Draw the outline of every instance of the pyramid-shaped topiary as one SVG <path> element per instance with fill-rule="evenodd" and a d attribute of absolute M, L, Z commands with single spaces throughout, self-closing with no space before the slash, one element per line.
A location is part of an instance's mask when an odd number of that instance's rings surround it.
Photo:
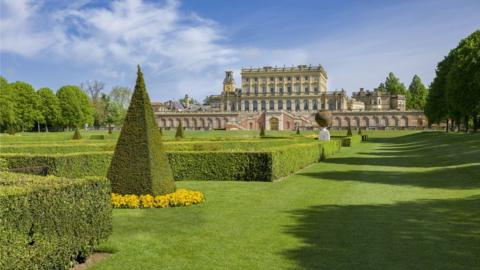
<path fill-rule="evenodd" d="M 265 131 L 265 127 L 262 122 L 260 129 L 260 137 L 265 137 L 266 136 Z"/>
<path fill-rule="evenodd" d="M 348 125 L 347 136 L 352 136 L 352 132 L 350 124 Z"/>
<path fill-rule="evenodd" d="M 72 139 L 75 140 L 80 140 L 82 138 L 79 130 L 78 127 L 76 128 L 75 129 Z"/>
<path fill-rule="evenodd" d="M 177 127 L 175 137 L 178 141 L 178 139 L 183 139 L 184 137 L 184 131 L 182 123 L 182 121 L 180 121 L 178 126 Z"/>
<path fill-rule="evenodd" d="M 137 78 L 135 88 L 124 122 L 107 176 L 111 182 L 112 188 L 112 192 L 122 194 L 148 194 L 157 195 L 171 193 L 175 191 L 175 185 L 172 172 L 166 155 L 163 149 L 161 137 L 157 126 L 140 67 L 138 67 Z"/>

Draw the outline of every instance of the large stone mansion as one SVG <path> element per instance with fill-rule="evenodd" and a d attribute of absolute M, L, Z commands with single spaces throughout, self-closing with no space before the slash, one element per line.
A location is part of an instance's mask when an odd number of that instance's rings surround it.
<path fill-rule="evenodd" d="M 349 98 L 345 90 L 335 91 L 327 91 L 327 74 L 321 65 L 315 66 L 300 65 L 296 67 L 280 67 L 246 68 L 241 70 L 241 88 L 237 88 L 232 71 L 226 71 L 221 94 L 208 97 L 207 105 L 191 104 L 187 95 L 183 103 L 173 101 L 152 103 L 157 121 L 160 127 L 168 129 L 177 127 L 181 120 L 183 126 L 188 129 L 233 129 L 244 130 L 259 129 L 262 124 L 268 130 L 292 130 L 298 127 L 302 129 L 311 129 L 317 126 L 314 120 L 314 114 L 319 110 L 330 110 L 332 114 L 332 128 L 345 128 L 349 126 L 372 129 L 391 129 L 422 128 L 426 126 L 427 122 L 422 111 L 405 111 L 405 97 L 401 95 L 390 95 L 377 90 L 369 91 L 362 88 Z"/>

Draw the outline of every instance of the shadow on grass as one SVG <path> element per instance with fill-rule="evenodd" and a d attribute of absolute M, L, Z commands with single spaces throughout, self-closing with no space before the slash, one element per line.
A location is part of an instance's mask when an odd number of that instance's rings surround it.
<path fill-rule="evenodd" d="M 342 181 L 356 181 L 370 183 L 375 183 L 395 185 L 403 185 L 433 188 L 456 189 L 473 189 L 480 188 L 480 163 L 460 167 L 431 170 L 422 172 L 380 171 L 366 171 L 362 170 L 340 171 L 324 171 L 299 174 L 315 178 Z"/>
<path fill-rule="evenodd" d="M 376 165 L 387 166 L 410 167 L 435 167 L 467 164 L 480 161 L 480 134 L 447 134 L 430 132 L 412 134 L 400 137 L 390 138 L 374 138 L 370 141 L 381 145 L 376 151 L 364 152 L 360 152 L 358 157 L 342 158 L 333 158 L 326 161 L 328 163 L 358 165 Z"/>
<path fill-rule="evenodd" d="M 338 206 L 334 205 L 318 206 L 293 212 L 298 224 L 287 228 L 286 232 L 300 239 L 305 243 L 302 247 L 285 251 L 283 255 L 296 261 L 301 268 L 309 269 L 480 269 L 480 195 L 462 199 L 406 202 L 389 205 L 358 205 Z"/>

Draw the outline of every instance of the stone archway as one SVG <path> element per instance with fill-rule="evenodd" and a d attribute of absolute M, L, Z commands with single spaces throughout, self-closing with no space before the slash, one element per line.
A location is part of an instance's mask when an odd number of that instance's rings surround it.
<path fill-rule="evenodd" d="M 279 122 L 278 118 L 274 117 L 271 117 L 269 120 L 270 130 L 279 130 Z"/>

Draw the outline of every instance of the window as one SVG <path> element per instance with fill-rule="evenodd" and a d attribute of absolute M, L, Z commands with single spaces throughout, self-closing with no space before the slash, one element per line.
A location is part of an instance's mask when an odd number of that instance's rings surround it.
<path fill-rule="evenodd" d="M 309 87 L 305 87 L 305 94 L 309 94 Z"/>
<path fill-rule="evenodd" d="M 305 80 L 309 80 L 309 77 L 307 76 L 304 77 Z"/>
<path fill-rule="evenodd" d="M 249 82 L 249 78 L 244 79 L 247 81 L 245 82 Z"/>
<path fill-rule="evenodd" d="M 258 94 L 258 88 L 256 85 L 254 88 L 254 93 L 257 94 Z"/>
<path fill-rule="evenodd" d="M 306 98 L 304 101 L 304 110 L 307 111 L 309 110 L 309 106 L 308 101 Z"/>
<path fill-rule="evenodd" d="M 262 87 L 262 93 L 265 94 L 266 94 L 266 87 Z"/>
<path fill-rule="evenodd" d="M 319 91 L 318 92 L 318 87 L 314 87 L 314 91 L 317 95 Z"/>
<path fill-rule="evenodd" d="M 287 81 L 291 81 L 291 77 L 289 77 L 291 76 L 287 77 Z"/>
<path fill-rule="evenodd" d="M 249 101 L 245 100 L 247 101 L 244 101 L 244 109 L 245 111 L 249 111 L 250 107 L 249 109 Z"/>
<path fill-rule="evenodd" d="M 298 75 L 296 78 L 297 81 L 300 81 L 300 77 Z"/>
<path fill-rule="evenodd" d="M 275 101 L 271 100 L 269 102 L 269 108 L 270 110 L 274 110 L 275 109 L 274 106 L 274 102 Z"/>
<path fill-rule="evenodd" d="M 255 77 L 254 80 L 256 83 L 258 80 L 258 78 Z"/>
<path fill-rule="evenodd" d="M 313 103 L 313 110 L 318 110 L 318 104 L 317 100 L 314 100 Z"/>
<path fill-rule="evenodd" d="M 291 86 L 288 86 L 287 89 L 288 94 L 292 94 L 292 90 Z"/>
<path fill-rule="evenodd" d="M 274 81 L 276 79 L 274 77 L 270 77 L 270 81 Z"/>
<path fill-rule="evenodd" d="M 283 95 L 284 93 L 283 87 L 280 87 L 279 90 L 280 94 Z"/>
<path fill-rule="evenodd" d="M 283 101 L 282 100 L 278 100 L 278 110 L 283 110 Z"/>
<path fill-rule="evenodd" d="M 272 86 L 270 89 L 270 94 L 273 95 L 274 95 L 274 89 Z"/>
<path fill-rule="evenodd" d="M 297 99 L 295 102 L 295 111 L 300 111 L 300 100 Z"/>
<path fill-rule="evenodd" d="M 301 89 L 300 85 L 296 85 L 295 88 L 295 89 L 298 95 L 299 93 L 300 95 Z"/>
<path fill-rule="evenodd" d="M 283 77 L 278 77 L 279 82 L 280 81 L 283 81 Z"/>
<path fill-rule="evenodd" d="M 266 110 L 266 102 L 267 101 L 263 100 L 261 102 L 261 110 L 264 111 Z"/>
<path fill-rule="evenodd" d="M 258 104 L 257 100 L 254 100 L 253 103 L 253 111 L 258 111 Z"/>
<path fill-rule="evenodd" d="M 291 100 L 287 100 L 287 102 L 286 106 L 288 111 L 291 111 L 292 107 Z"/>

